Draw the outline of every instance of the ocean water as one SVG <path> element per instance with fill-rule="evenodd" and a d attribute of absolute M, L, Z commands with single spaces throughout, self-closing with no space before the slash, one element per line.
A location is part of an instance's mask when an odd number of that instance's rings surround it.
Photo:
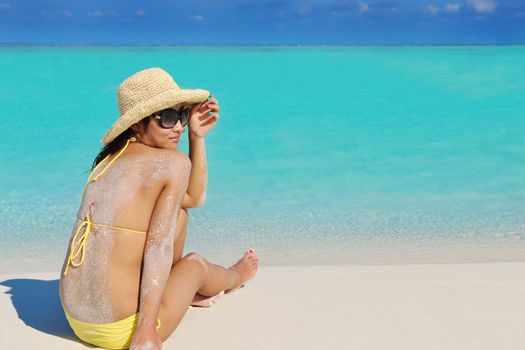
<path fill-rule="evenodd" d="M 307 264 L 371 264 L 525 260 L 525 46 L 450 47 L 172 47 L 116 48 L 108 47 L 0 47 L 0 115 L 2 121 L 0 151 L 0 272 L 59 269 L 65 253 L 89 167 L 101 146 L 100 139 L 118 116 L 116 90 L 121 81 L 138 70 L 155 66 L 168 70 L 182 88 L 203 88 L 211 91 L 221 105 L 220 120 L 206 140 L 209 175 L 207 201 L 203 207 L 191 209 L 186 251 L 199 251 L 212 260 L 223 264 L 234 262 L 244 249 L 254 246 L 264 265 Z M 179 148 L 187 152 L 188 144 L 185 138 Z"/>

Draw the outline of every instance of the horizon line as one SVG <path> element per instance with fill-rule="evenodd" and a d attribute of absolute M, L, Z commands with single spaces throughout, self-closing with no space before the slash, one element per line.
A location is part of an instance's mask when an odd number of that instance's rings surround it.
<path fill-rule="evenodd" d="M 35 43 L 4 43 L 0 42 L 1 47 L 13 46 L 42 47 L 126 47 L 208 47 L 291 47 L 382 47 L 403 46 L 414 47 L 429 46 L 433 47 L 456 46 L 521 46 L 525 45 L 525 42 L 521 43 L 438 43 L 419 43 L 403 44 L 399 43 L 383 44 L 92 44 L 75 44 Z"/>

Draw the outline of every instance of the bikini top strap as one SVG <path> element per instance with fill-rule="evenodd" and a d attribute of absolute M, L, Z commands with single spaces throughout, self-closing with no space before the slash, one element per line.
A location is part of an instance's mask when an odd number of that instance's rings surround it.
<path fill-rule="evenodd" d="M 112 155 L 110 154 L 108 155 L 100 162 L 96 166 L 91 172 L 86 183 L 83 194 L 84 195 L 87 189 L 88 184 L 97 180 L 112 164 L 125 150 L 128 146 L 130 142 L 135 142 L 137 138 L 133 137 L 130 137 L 126 142 L 125 146 L 121 149 L 117 155 L 112 159 L 100 173 L 91 180 L 92 176 L 99 166 L 100 166 Z"/>

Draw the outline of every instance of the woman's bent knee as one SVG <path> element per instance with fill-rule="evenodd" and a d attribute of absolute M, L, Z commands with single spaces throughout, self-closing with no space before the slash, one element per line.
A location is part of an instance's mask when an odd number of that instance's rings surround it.
<path fill-rule="evenodd" d="M 203 257 L 199 253 L 192 252 L 183 257 L 174 265 L 172 267 L 165 290 L 163 299 L 163 303 L 166 307 L 171 302 L 176 302 L 172 298 L 169 290 L 175 288 L 180 288 L 181 283 L 186 288 L 196 288 L 193 295 L 194 295 L 205 279 L 205 275 L 207 268 L 207 263 Z"/>
<path fill-rule="evenodd" d="M 202 266 L 202 267 L 205 273 L 206 272 L 208 267 L 208 263 L 206 259 L 204 259 L 204 257 L 198 253 L 194 252 L 190 252 L 181 259 L 183 260 L 192 261 L 197 263 Z"/>

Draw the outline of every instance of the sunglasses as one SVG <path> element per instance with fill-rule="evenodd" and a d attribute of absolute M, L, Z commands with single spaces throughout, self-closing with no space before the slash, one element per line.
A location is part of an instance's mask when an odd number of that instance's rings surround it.
<path fill-rule="evenodd" d="M 153 115 L 157 121 L 159 126 L 166 129 L 173 128 L 178 122 L 180 119 L 182 127 L 184 127 L 187 125 L 190 114 L 190 108 L 186 108 L 180 111 L 180 112 L 174 109 L 169 108 L 161 111 L 159 114 Z"/>

